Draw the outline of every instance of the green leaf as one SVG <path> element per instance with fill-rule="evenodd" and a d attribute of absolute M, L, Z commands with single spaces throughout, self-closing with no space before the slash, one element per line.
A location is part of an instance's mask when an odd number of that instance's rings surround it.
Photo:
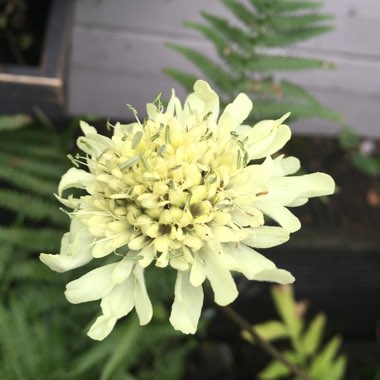
<path fill-rule="evenodd" d="M 53 252 L 58 249 L 62 236 L 62 232 L 56 229 L 43 227 L 43 228 L 11 227 L 0 226 L 0 244 L 12 244 L 16 246 L 25 248 L 29 250 L 38 252 L 42 251 L 49 252 Z"/>
<path fill-rule="evenodd" d="M 235 16 L 237 18 L 243 23 L 251 27 L 256 25 L 258 20 L 258 16 L 249 9 L 242 3 L 236 0 L 221 0 L 222 2 Z"/>
<path fill-rule="evenodd" d="M 342 355 L 341 354 L 330 367 L 329 372 L 326 374 L 328 375 L 330 380 L 343 380 L 344 378 L 345 373 L 347 365 L 347 358 Z"/>
<path fill-rule="evenodd" d="M 261 46 L 270 47 L 279 47 L 286 46 L 302 41 L 307 40 L 311 38 L 328 32 L 332 30 L 333 28 L 329 26 L 312 26 L 297 30 L 297 32 L 281 32 L 275 33 L 273 30 L 261 37 L 259 42 Z"/>
<path fill-rule="evenodd" d="M 167 43 L 166 46 L 175 50 L 184 56 L 188 59 L 202 72 L 213 82 L 224 91 L 231 93 L 234 89 L 233 85 L 231 81 L 231 77 L 217 64 L 212 61 L 207 57 L 201 53 L 191 48 L 185 47 L 175 44 L 171 43 Z"/>
<path fill-rule="evenodd" d="M 247 33 L 242 29 L 238 27 L 230 25 L 230 23 L 225 19 L 211 14 L 206 12 L 202 11 L 201 16 L 209 22 L 213 28 L 214 28 L 224 37 L 227 42 L 238 48 L 245 53 L 252 51 L 256 40 Z"/>
<path fill-rule="evenodd" d="M 380 159 L 371 156 L 367 156 L 362 154 L 358 152 L 355 152 L 352 157 L 352 161 L 355 167 L 364 173 L 371 176 L 379 176 L 380 174 Z"/>
<path fill-rule="evenodd" d="M 323 4 L 322 2 L 306 1 L 273 1 L 271 4 L 272 11 L 273 11 L 277 13 L 283 13 L 292 12 L 311 9 L 316 9 L 320 8 Z"/>
<path fill-rule="evenodd" d="M 37 197 L 28 193 L 22 193 L 16 190 L 0 189 L 0 206 L 5 209 L 15 212 L 17 215 L 21 215 L 27 217 L 31 220 L 39 221 L 48 220 L 60 226 L 66 226 L 68 222 L 66 217 L 63 213 L 59 211 L 58 207 L 55 203 L 46 201 L 46 199 Z"/>
<path fill-rule="evenodd" d="M 250 61 L 247 68 L 255 72 L 277 71 L 314 69 L 321 69 L 334 68 L 333 64 L 327 61 L 309 58 L 297 57 L 286 56 L 266 55 L 254 55 Z"/>
<path fill-rule="evenodd" d="M 310 367 L 310 373 L 309 373 L 311 377 L 317 379 L 328 371 L 341 343 L 341 339 L 337 336 L 332 339 L 329 342 L 323 349 L 315 358 L 312 363 Z"/>
<path fill-rule="evenodd" d="M 260 336 L 263 339 L 269 341 L 273 341 L 281 339 L 288 337 L 288 332 L 286 326 L 282 323 L 278 321 L 272 320 L 274 321 L 268 321 L 263 323 L 257 324 L 254 327 L 256 331 Z"/>
<path fill-rule="evenodd" d="M 291 370 L 279 361 L 273 359 L 258 375 L 259 380 L 270 380 L 279 379 L 291 375 Z M 289 361 L 294 364 L 298 364 L 298 360 L 293 352 L 287 351 L 289 352 L 283 352 L 284 357 Z"/>
<path fill-rule="evenodd" d="M 359 136 L 358 135 L 354 129 L 349 127 L 343 127 L 338 136 L 338 139 L 339 143 L 343 149 L 355 149 L 359 148 L 360 142 Z"/>
<path fill-rule="evenodd" d="M 138 342 L 138 338 L 141 332 L 141 328 L 138 324 L 137 320 L 134 316 L 134 318 L 129 318 L 128 321 L 124 321 L 124 325 L 122 327 L 122 331 L 118 335 L 118 341 L 114 344 L 110 353 L 110 356 L 106 362 L 105 362 L 100 375 L 100 380 L 111 380 L 113 375 L 123 366 L 122 368 L 128 368 L 128 363 L 130 364 L 133 362 L 129 359 L 132 355 L 134 348 Z"/>
<path fill-rule="evenodd" d="M 326 317 L 322 314 L 318 314 L 313 320 L 310 324 L 307 330 L 303 335 L 302 340 L 302 346 L 305 353 L 309 356 L 315 353 L 319 347 L 322 339 L 323 333 L 324 328 L 326 323 Z"/>
<path fill-rule="evenodd" d="M 290 286 L 273 286 L 272 289 L 272 297 L 273 297 L 276 309 L 279 314 L 284 322 L 290 335 L 294 338 L 298 337 L 302 329 L 302 321 L 296 312 L 296 304 L 294 299 L 293 288 Z"/>
<path fill-rule="evenodd" d="M 27 115 L 23 115 L 19 114 L 20 115 L 0 115 L 0 132 L 10 130 L 15 130 L 24 127 L 25 125 L 30 123 L 32 119 L 31 117 Z"/>
<path fill-rule="evenodd" d="M 330 21 L 334 19 L 334 15 L 324 14 L 317 14 L 314 13 L 310 14 L 306 14 L 299 16 L 289 16 L 285 17 L 282 15 L 269 20 L 266 25 L 267 28 L 272 29 L 284 31 L 288 31 L 292 30 L 296 33 L 298 29 L 306 28 L 312 24 L 317 24 L 328 20 Z"/>

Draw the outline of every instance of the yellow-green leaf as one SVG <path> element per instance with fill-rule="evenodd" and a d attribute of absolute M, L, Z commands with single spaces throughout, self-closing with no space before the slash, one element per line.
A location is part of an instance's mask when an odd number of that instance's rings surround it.
<path fill-rule="evenodd" d="M 312 321 L 309 326 L 309 327 L 302 337 L 302 346 L 306 355 L 310 355 L 316 352 L 320 345 L 323 334 L 324 327 L 326 322 L 326 317 L 322 314 L 318 314 Z"/>

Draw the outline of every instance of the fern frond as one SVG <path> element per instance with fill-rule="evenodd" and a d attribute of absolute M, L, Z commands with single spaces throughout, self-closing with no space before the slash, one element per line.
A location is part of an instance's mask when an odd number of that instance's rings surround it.
<path fill-rule="evenodd" d="M 205 76 L 209 78 L 221 89 L 227 92 L 232 92 L 234 88 L 230 77 L 221 67 L 206 56 L 191 48 L 182 46 L 176 44 L 170 43 L 165 44 L 170 48 L 177 51 L 191 61 Z"/>
<path fill-rule="evenodd" d="M 284 13 L 308 10 L 314 9 L 314 10 L 322 7 L 322 3 L 321 2 L 309 1 L 273 1 L 271 4 L 271 9 L 273 12 L 280 13 Z M 256 0 L 251 0 L 252 3 Z"/>
<path fill-rule="evenodd" d="M 283 31 L 288 31 L 292 30 L 296 31 L 312 25 L 313 24 L 318 24 L 329 20 L 330 21 L 334 19 L 334 15 L 324 14 L 306 14 L 308 15 L 295 16 L 291 16 L 283 17 L 281 16 L 268 20 L 266 24 L 268 28 Z"/>
<path fill-rule="evenodd" d="M 42 160 L 27 158 L 17 155 L 6 153 L 0 153 L 0 165 L 5 165 L 12 168 L 13 170 L 17 171 L 20 169 L 31 174 L 35 175 L 39 177 L 48 177 L 57 179 L 61 177 L 66 167 L 62 162 L 53 164 L 46 160 Z"/>
<path fill-rule="evenodd" d="M 225 39 L 227 41 L 235 46 L 241 50 L 245 52 L 252 51 L 255 43 L 255 39 L 253 38 L 239 27 L 233 26 L 224 18 L 218 17 L 204 11 L 202 11 L 201 16 L 210 23 L 210 25 L 222 35 Z"/>
<path fill-rule="evenodd" d="M 283 94 L 285 98 L 300 98 L 307 101 L 308 103 L 312 105 L 312 104 L 319 107 L 320 105 L 319 100 L 312 95 L 311 95 L 309 91 L 308 91 L 302 87 L 293 83 L 284 80 L 280 82 L 280 90 Z"/>
<path fill-rule="evenodd" d="M 19 155 L 26 158 L 45 159 L 62 162 L 62 153 L 54 146 L 47 145 L 42 143 L 37 145 L 35 144 L 10 144 L 7 140 L 0 139 L 0 151 L 9 153 Z"/>
<path fill-rule="evenodd" d="M 28 173 L 14 170 L 13 168 L 0 162 L 0 178 L 1 180 L 9 183 L 17 188 L 32 192 L 32 193 L 42 195 L 49 195 L 49 196 L 55 192 L 57 188 L 57 183 L 54 181 L 49 181 L 44 179 L 40 179 Z"/>
<path fill-rule="evenodd" d="M 258 43 L 262 46 L 271 47 L 276 47 L 287 46 L 297 42 L 303 41 L 331 31 L 333 28 L 330 26 L 311 26 L 296 30 L 298 31 L 275 33 L 271 32 L 266 34 L 261 37 Z"/>
<path fill-rule="evenodd" d="M 24 216 L 31 220 L 38 221 L 48 220 L 60 226 L 67 226 L 67 218 L 63 213 L 59 211 L 55 202 L 48 202 L 48 200 L 44 198 L 39 198 L 28 193 L 22 193 L 16 190 L 0 189 L 0 207 L 14 212 L 18 215 Z M 53 200 L 53 196 L 49 197 Z"/>
<path fill-rule="evenodd" d="M 186 73 L 182 71 L 177 70 L 170 68 L 166 68 L 163 70 L 165 74 L 172 78 L 185 88 L 185 90 L 190 93 L 193 89 L 193 86 L 195 82 L 198 78 L 194 75 Z"/>
<path fill-rule="evenodd" d="M 58 249 L 62 236 L 62 231 L 57 229 L 44 227 L 42 228 L 16 227 L 8 227 L 0 226 L 0 240 L 1 244 L 11 244 L 17 247 L 25 248 L 29 250 L 38 252 L 42 251 L 49 252 L 53 252 Z"/>
<path fill-rule="evenodd" d="M 249 9 L 242 3 L 236 0 L 221 0 L 221 1 L 236 17 L 238 19 L 243 23 L 251 27 L 256 25 L 258 21 L 258 18 L 256 14 Z"/>
<path fill-rule="evenodd" d="M 341 122 L 341 115 L 335 111 L 325 107 L 316 107 L 315 105 L 311 105 L 287 102 L 261 101 L 256 100 L 254 103 L 255 105 L 255 111 L 252 116 L 252 120 L 256 121 L 264 119 L 269 119 L 278 118 L 290 111 L 292 112 L 291 116 L 292 120 L 304 118 L 318 117 L 337 122 Z"/>
<path fill-rule="evenodd" d="M 314 69 L 322 69 L 333 68 L 334 66 L 332 63 L 321 60 L 310 58 L 297 57 L 287 56 L 265 55 L 254 55 L 248 64 L 248 68 L 255 72 L 278 71 Z"/>
<path fill-rule="evenodd" d="M 194 22 L 193 22 L 188 21 L 183 24 L 187 27 L 190 28 L 199 32 L 208 40 L 214 45 L 219 54 L 223 54 L 223 52 L 227 46 L 225 39 L 215 30 L 210 27 L 206 25 Z"/>

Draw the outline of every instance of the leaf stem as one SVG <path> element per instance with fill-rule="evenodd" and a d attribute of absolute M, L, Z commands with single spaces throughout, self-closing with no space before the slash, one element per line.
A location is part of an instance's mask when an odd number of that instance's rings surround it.
<path fill-rule="evenodd" d="M 303 370 L 287 360 L 280 351 L 277 350 L 272 344 L 265 340 L 261 338 L 253 326 L 239 314 L 229 306 L 222 306 L 224 307 L 218 306 L 222 313 L 240 327 L 248 332 L 255 340 L 266 352 L 279 361 L 293 372 L 301 380 L 312 380 Z"/>

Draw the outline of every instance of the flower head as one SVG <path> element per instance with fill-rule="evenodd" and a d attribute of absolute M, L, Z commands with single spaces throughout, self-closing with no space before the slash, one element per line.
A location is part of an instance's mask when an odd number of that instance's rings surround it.
<path fill-rule="evenodd" d="M 61 272 L 84 265 L 91 260 L 113 255 L 118 261 L 97 268 L 68 284 L 65 294 L 70 303 L 79 303 L 101 299 L 102 314 L 87 333 L 92 339 L 102 339 L 110 333 L 117 320 L 135 308 L 142 324 L 148 323 L 152 316 L 152 306 L 145 286 L 144 268 L 154 264 L 158 269 L 169 266 L 178 271 L 170 320 L 173 327 L 186 333 L 195 333 L 203 302 L 202 284 L 207 278 L 213 290 L 217 304 L 226 305 L 234 301 L 238 293 L 231 271 L 241 273 L 250 280 L 277 282 L 281 284 L 292 283 L 295 278 L 253 249 L 266 248 L 287 242 L 290 233 L 300 229 L 300 221 L 286 208 L 305 204 L 309 198 L 334 193 L 334 182 L 330 176 L 320 173 L 291 177 L 301 166 L 295 157 L 270 157 L 285 145 L 291 134 L 289 127 L 283 124 L 288 114 L 277 120 L 261 121 L 252 128 L 242 124 L 251 111 L 252 103 L 245 94 L 241 94 L 219 115 L 219 98 L 206 82 L 198 80 L 183 106 L 173 93 L 165 111 L 159 100 L 147 106 L 147 119 L 126 125 L 115 124 L 112 139 L 99 135 L 94 128 L 83 122 L 81 127 L 85 136 L 78 139 L 78 146 L 85 154 L 84 158 L 77 157 L 76 161 L 88 166 L 88 171 L 73 167 L 63 176 L 58 189 L 58 199 L 71 210 L 71 231 L 63 236 L 60 255 L 41 254 L 41 260 L 52 269 Z M 72 194 L 65 198 L 62 193 L 71 188 L 85 189 L 86 194 L 76 198 Z M 264 215 L 276 222 L 276 226 L 265 226 Z M 257 163 L 248 165 L 253 159 Z"/>

